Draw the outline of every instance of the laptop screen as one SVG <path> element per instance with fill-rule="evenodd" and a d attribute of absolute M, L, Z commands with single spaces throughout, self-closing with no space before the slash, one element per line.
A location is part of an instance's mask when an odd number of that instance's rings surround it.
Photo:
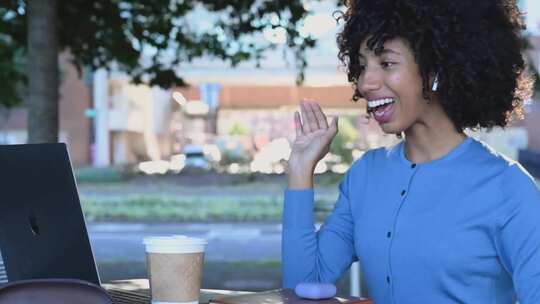
<path fill-rule="evenodd" d="M 46 278 L 69 278 L 80 279 L 99 284 L 99 278 L 89 239 L 73 173 L 66 145 L 62 143 L 46 144 L 0 145 L 0 185 L 3 189 L 0 193 L 0 249 L 7 275 L 9 281 Z"/>

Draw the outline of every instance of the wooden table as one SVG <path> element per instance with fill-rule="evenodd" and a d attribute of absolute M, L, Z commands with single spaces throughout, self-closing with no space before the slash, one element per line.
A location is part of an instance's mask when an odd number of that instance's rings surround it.
<path fill-rule="evenodd" d="M 149 304 L 151 299 L 149 289 L 149 283 L 147 279 L 134 279 L 132 280 L 127 280 L 115 281 L 108 283 L 102 285 L 109 293 L 113 298 L 115 304 Z M 199 301 L 200 304 L 207 304 L 210 299 L 214 298 L 218 298 L 230 295 L 235 295 L 244 294 L 250 292 L 242 291 L 219 290 L 213 289 L 202 289 Z"/>

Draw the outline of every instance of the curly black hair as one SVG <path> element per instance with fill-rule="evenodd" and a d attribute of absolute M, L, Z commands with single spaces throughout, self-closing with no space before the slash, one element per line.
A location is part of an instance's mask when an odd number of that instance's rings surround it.
<path fill-rule="evenodd" d="M 533 81 L 527 72 L 522 53 L 525 46 L 520 33 L 525 28 L 521 14 L 514 0 L 476 0 L 472 1 L 452 0 L 350 0 L 346 12 L 342 12 L 338 18 L 345 21 L 344 27 L 337 37 L 339 49 L 338 57 L 346 67 L 349 80 L 353 85 L 355 92 L 352 99 L 356 101 L 362 97 L 356 84 L 360 73 L 358 53 L 361 45 L 365 40 L 369 49 L 376 52 L 382 50 L 385 41 L 395 38 L 405 39 L 411 48 L 419 68 L 423 84 L 423 96 L 429 100 L 429 82 L 434 75 L 438 75 L 439 86 L 437 92 L 443 108 L 458 130 L 508 126 L 514 113 L 518 117 L 523 118 L 523 103 L 532 96 Z"/>

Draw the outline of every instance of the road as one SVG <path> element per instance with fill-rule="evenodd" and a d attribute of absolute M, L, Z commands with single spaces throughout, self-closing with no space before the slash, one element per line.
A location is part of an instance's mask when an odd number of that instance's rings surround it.
<path fill-rule="evenodd" d="M 145 236 L 179 234 L 207 239 L 208 243 L 205 253 L 205 260 L 210 261 L 280 261 L 281 223 L 213 223 L 159 224 L 129 223 L 88 223 L 88 230 L 95 257 L 98 262 L 119 260 L 130 261 L 145 261 L 144 247 L 141 242 Z"/>

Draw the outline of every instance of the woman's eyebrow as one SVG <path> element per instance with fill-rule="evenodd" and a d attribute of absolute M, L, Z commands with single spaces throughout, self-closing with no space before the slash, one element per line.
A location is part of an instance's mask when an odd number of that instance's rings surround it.
<path fill-rule="evenodd" d="M 398 51 L 388 48 L 385 48 L 381 51 L 381 55 L 385 54 L 389 54 L 400 55 L 402 54 Z"/>
<path fill-rule="evenodd" d="M 388 54 L 393 55 L 391 54 L 398 55 L 402 55 L 399 51 L 389 48 L 383 48 L 382 51 L 378 52 L 375 52 L 377 56 L 385 55 Z M 361 49 L 358 53 L 358 58 L 365 59 L 365 57 L 362 52 L 374 52 L 373 50 L 365 49 Z"/>

